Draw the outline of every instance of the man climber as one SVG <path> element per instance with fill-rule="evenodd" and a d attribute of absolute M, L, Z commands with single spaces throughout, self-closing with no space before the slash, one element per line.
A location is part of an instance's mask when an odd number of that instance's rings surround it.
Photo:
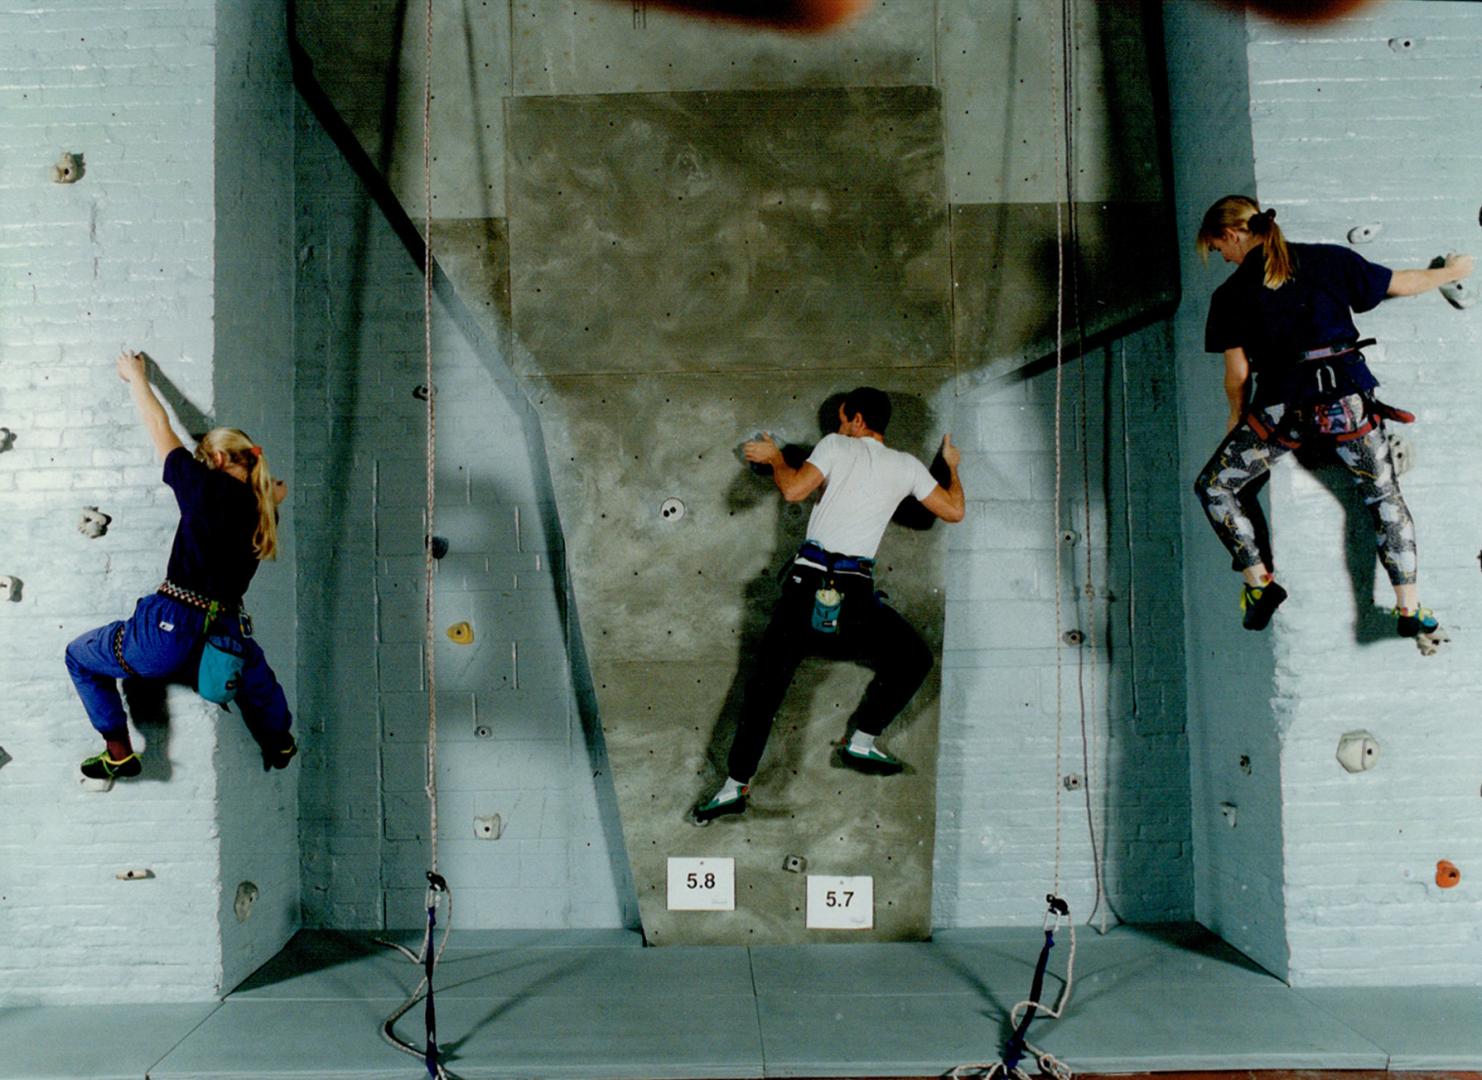
<path fill-rule="evenodd" d="M 749 781 L 761 758 L 776 713 L 802 659 L 809 655 L 864 662 L 875 674 L 850 723 L 853 735 L 839 748 L 842 763 L 857 770 L 886 775 L 902 772 L 905 764 L 876 745 L 876 739 L 912 697 L 930 670 L 934 658 L 920 636 L 873 588 L 874 557 L 886 527 L 902 500 L 913 495 L 929 512 L 949 523 L 963 520 L 966 505 L 957 469 L 961 455 L 946 434 L 940 452 L 949 472 L 949 483 L 943 488 L 915 456 L 885 447 L 884 436 L 892 411 L 889 397 L 878 389 L 863 386 L 848 393 L 840 407 L 838 433 L 825 436 L 799 468 L 790 466 L 769 433 L 742 446 L 747 461 L 771 467 L 774 483 L 788 502 L 801 502 L 822 486 L 822 495 L 810 514 L 806 540 L 792 561 L 770 621 L 758 645 L 728 761 L 728 776 L 718 792 L 693 810 L 698 824 L 745 810 Z"/>

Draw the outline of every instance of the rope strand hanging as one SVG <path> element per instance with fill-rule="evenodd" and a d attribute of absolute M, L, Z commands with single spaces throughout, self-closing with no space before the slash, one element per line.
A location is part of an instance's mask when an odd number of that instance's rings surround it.
<path fill-rule="evenodd" d="M 433 266 L 431 166 L 431 122 L 433 42 L 433 0 L 426 0 L 424 16 L 423 129 L 423 199 L 424 203 L 423 256 L 423 328 L 426 424 L 425 469 L 426 497 L 424 547 L 424 656 L 427 690 L 427 738 L 425 792 L 429 805 L 429 864 L 425 896 L 426 924 L 420 950 L 415 952 L 397 943 L 382 941 L 422 968 L 421 978 L 406 1002 L 382 1022 L 382 1038 L 400 1051 L 422 1059 L 432 1080 L 453 1080 L 441 1061 L 437 1042 L 434 988 L 435 970 L 445 950 L 452 921 L 452 895 L 447 883 L 438 871 L 437 729 L 434 600 L 435 559 L 431 542 L 436 510 L 436 395 L 433 378 L 432 323 L 432 280 Z M 394 1030 L 396 1023 L 420 1001 L 424 1001 L 425 1045 L 419 1049 L 399 1037 Z M 441 937 L 434 949 L 438 907 L 446 900 L 447 908 Z"/>

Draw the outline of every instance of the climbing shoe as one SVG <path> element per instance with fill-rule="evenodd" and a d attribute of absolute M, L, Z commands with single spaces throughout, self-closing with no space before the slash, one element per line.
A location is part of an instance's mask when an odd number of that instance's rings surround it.
<path fill-rule="evenodd" d="M 1413 613 L 1398 608 L 1392 609 L 1392 614 L 1396 617 L 1396 633 L 1401 637 L 1414 639 L 1420 652 L 1427 656 L 1435 654 L 1441 645 L 1450 641 L 1449 637 L 1441 627 L 1433 612 L 1420 606 Z"/>
<path fill-rule="evenodd" d="M 1246 630 L 1259 631 L 1265 629 L 1277 609 L 1287 597 L 1287 591 L 1274 581 L 1262 586 L 1244 585 L 1240 604 L 1244 613 L 1243 625 Z"/>
<path fill-rule="evenodd" d="M 285 769 L 298 752 L 298 746 L 291 734 L 285 734 L 287 744 L 270 747 L 262 745 L 261 749 L 264 773 L 274 769 Z"/>
<path fill-rule="evenodd" d="M 696 806 L 692 813 L 695 824 L 705 825 L 719 817 L 745 812 L 749 786 L 742 786 L 735 797 L 728 799 L 722 799 L 719 794 Z"/>
<path fill-rule="evenodd" d="M 839 746 L 839 755 L 843 765 L 861 772 L 878 775 L 891 775 L 901 773 L 905 768 L 905 764 L 899 759 L 877 747 L 861 752 L 846 742 Z"/>
<path fill-rule="evenodd" d="M 120 760 L 111 759 L 105 752 L 82 761 L 80 768 L 83 777 L 89 780 L 111 782 L 118 778 L 131 778 L 139 776 L 142 771 L 142 764 L 137 753 L 132 753 Z"/>

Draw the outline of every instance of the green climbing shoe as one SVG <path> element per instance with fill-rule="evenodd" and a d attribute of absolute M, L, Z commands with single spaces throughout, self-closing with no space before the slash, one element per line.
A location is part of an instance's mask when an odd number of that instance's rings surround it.
<path fill-rule="evenodd" d="M 142 763 L 137 753 L 132 753 L 120 760 L 111 759 L 105 752 L 82 761 L 80 768 L 83 777 L 92 780 L 110 782 L 118 778 L 131 778 L 139 776 L 142 771 Z"/>

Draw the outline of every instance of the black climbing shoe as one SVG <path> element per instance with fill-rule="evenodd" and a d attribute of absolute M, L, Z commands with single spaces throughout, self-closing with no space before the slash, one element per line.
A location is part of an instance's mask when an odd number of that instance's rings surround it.
<path fill-rule="evenodd" d="M 1259 631 L 1265 629 L 1277 609 L 1288 595 L 1285 589 L 1274 581 L 1263 586 L 1244 586 L 1241 598 L 1241 607 L 1244 613 L 1243 625 L 1246 630 Z"/>
<path fill-rule="evenodd" d="M 1435 654 L 1441 645 L 1449 642 L 1450 638 L 1430 610 L 1421 607 L 1412 613 L 1405 613 L 1397 608 L 1391 610 L 1396 619 L 1396 631 L 1399 636 L 1413 639 L 1422 655 L 1429 656 Z"/>
<path fill-rule="evenodd" d="M 1398 636 L 1408 638 L 1415 638 L 1423 634 L 1431 634 L 1439 630 L 1439 623 L 1431 610 L 1420 607 L 1415 612 L 1407 613 L 1398 608 L 1392 609 L 1392 613 L 1396 618 L 1396 628 Z"/>
<path fill-rule="evenodd" d="M 273 769 L 285 769 L 298 752 L 298 745 L 290 733 L 282 736 L 288 740 L 286 746 L 281 745 L 273 747 L 261 746 L 263 769 L 266 773 Z"/>
<path fill-rule="evenodd" d="M 733 799 L 721 800 L 718 795 L 696 806 L 692 812 L 695 823 L 704 825 L 720 817 L 744 812 L 750 787 L 744 785 Z"/>
<path fill-rule="evenodd" d="M 121 760 L 111 759 L 105 752 L 82 761 L 80 768 L 83 777 L 90 780 L 111 782 L 118 778 L 131 778 L 139 776 L 142 771 L 142 764 L 137 753 L 131 753 Z"/>
<path fill-rule="evenodd" d="M 839 747 L 840 759 L 846 766 L 861 772 L 877 775 L 895 775 L 905 770 L 905 763 L 877 747 L 865 752 L 857 751 L 846 742 Z"/>

